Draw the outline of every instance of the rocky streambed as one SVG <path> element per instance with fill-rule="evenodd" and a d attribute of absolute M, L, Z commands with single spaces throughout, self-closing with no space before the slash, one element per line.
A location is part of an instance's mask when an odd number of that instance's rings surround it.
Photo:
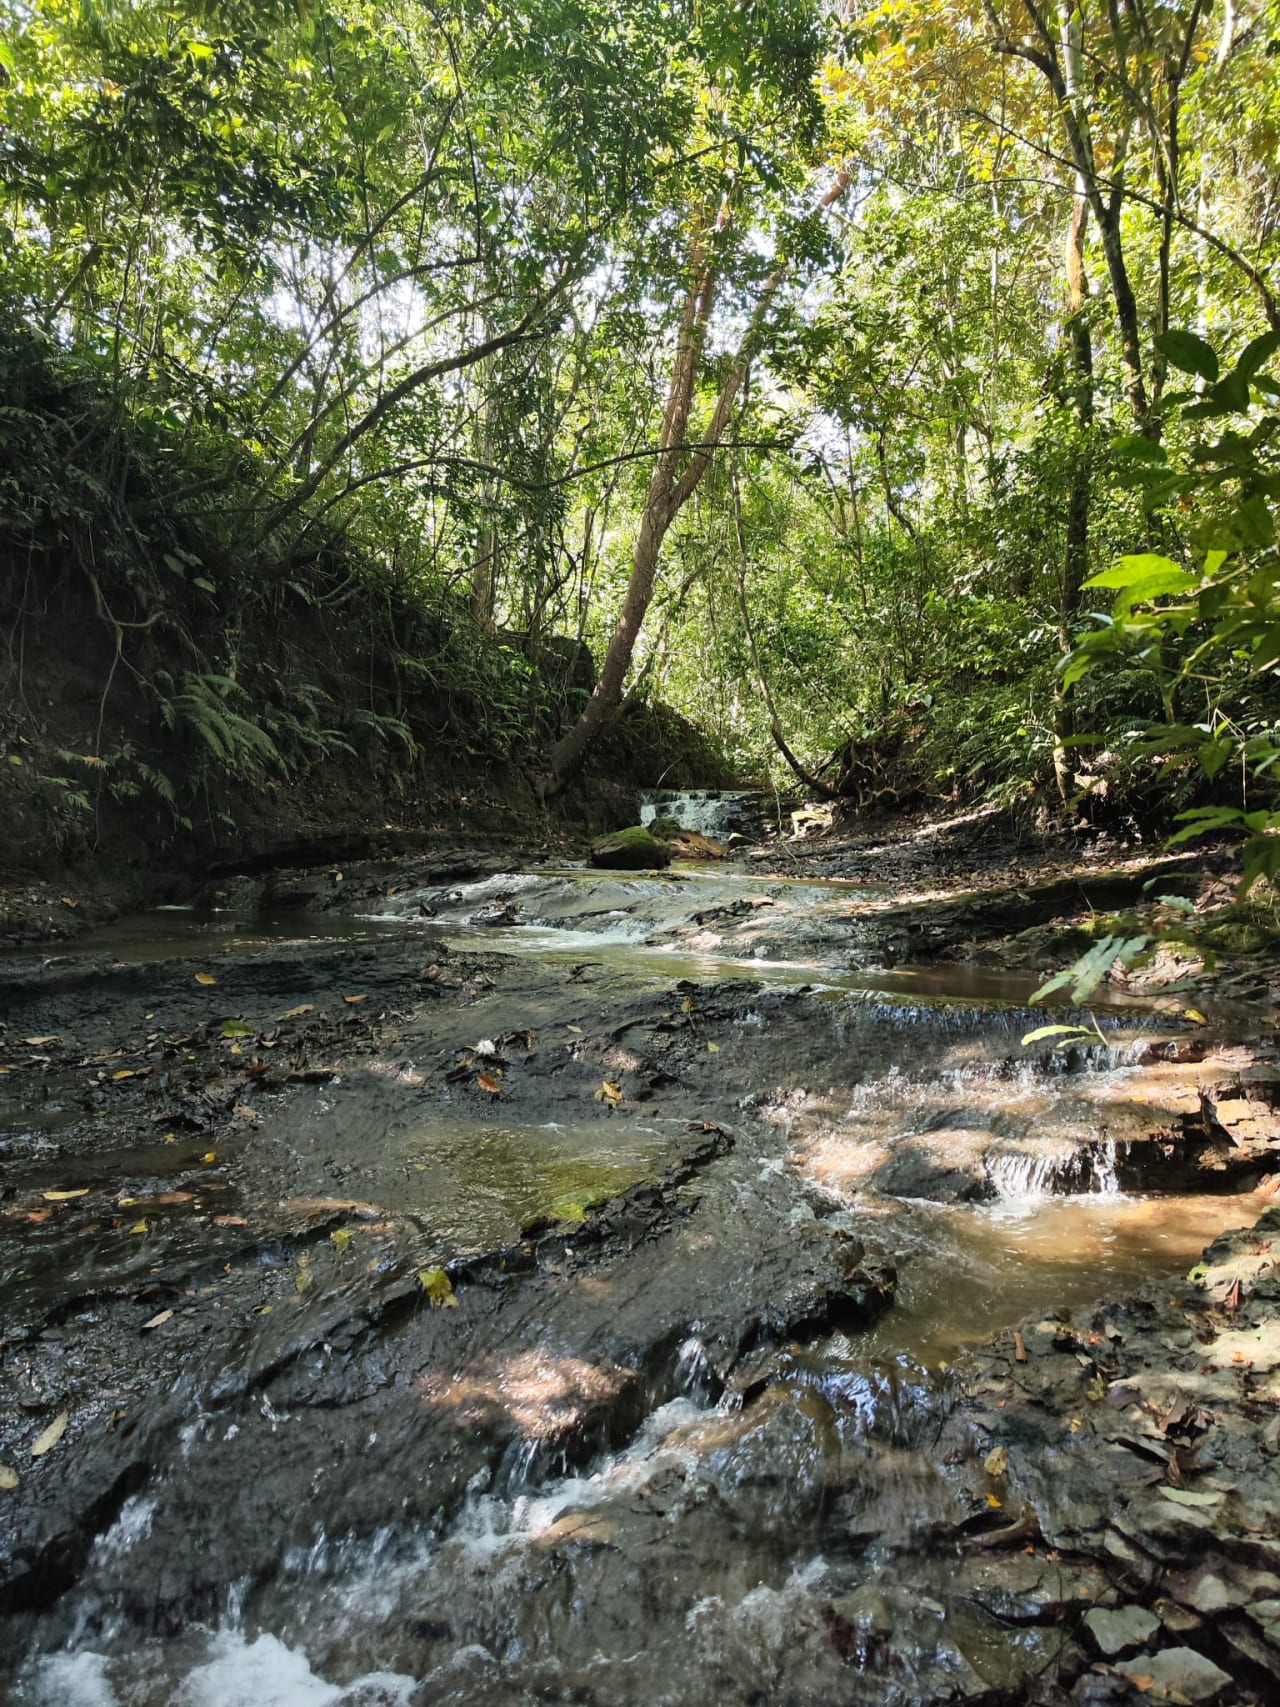
<path fill-rule="evenodd" d="M 910 962 L 876 924 L 897 903 L 866 881 L 792 874 L 765 860 L 636 879 L 474 853 L 246 879 L 204 896 L 205 906 L 127 920 L 57 956 L 15 955 L 3 966 L 0 1095 L 0 1671 L 13 1701 L 101 1707 L 414 1703 L 1268 1701 L 1280 1653 L 1277 1124 L 1263 1013 L 1221 1010 L 1194 1027 L 1142 1003 L 1101 1009 L 1094 1043 L 1023 1048 L 1036 976 Z"/>

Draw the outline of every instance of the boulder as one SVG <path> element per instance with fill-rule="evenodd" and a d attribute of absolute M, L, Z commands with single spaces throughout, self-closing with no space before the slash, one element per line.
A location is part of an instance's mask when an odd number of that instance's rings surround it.
<path fill-rule="evenodd" d="M 636 825 L 594 840 L 591 845 L 590 863 L 594 866 L 609 869 L 663 869 L 671 863 L 671 851 L 667 844 L 657 839 L 644 827 Z"/>

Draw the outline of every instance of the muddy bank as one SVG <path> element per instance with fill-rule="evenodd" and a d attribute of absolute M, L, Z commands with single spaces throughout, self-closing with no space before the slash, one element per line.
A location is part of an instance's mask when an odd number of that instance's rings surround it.
<path fill-rule="evenodd" d="M 20 1703 L 433 1702 L 812 1702 L 1129 1700 L 1085 1613 L 1121 1614 L 1162 1678 L 1180 1646 L 1230 1674 L 1203 1699 L 1267 1699 L 1235 1624 L 1269 1643 L 1261 1589 L 1203 1625 L 1143 1622 L 1211 1545 L 1235 1565 L 1275 1545 L 1270 1504 L 1251 1497 L 1275 1447 L 1263 1362 L 1229 1336 L 1270 1332 L 1277 1081 L 1251 1037 L 1263 1024 L 1228 1011 L 1191 1026 L 1140 1004 L 1100 1011 L 1101 1037 L 1088 1047 L 1023 1049 L 1032 977 L 876 966 L 851 911 L 879 899 L 868 884 L 765 875 L 756 864 L 635 879 L 545 863 L 516 871 L 402 860 L 215 880 L 204 899 L 231 910 L 150 915 L 74 953 L 15 957 L 5 968 L 0 1120 L 0 1465 L 0 1558 L 9 1690 Z M 1093 1308 L 1152 1274 L 1186 1275 L 1209 1238 L 1260 1216 L 1239 1291 L 1158 1286 L 1145 1304 Z M 1107 1418 L 1146 1439 L 1123 1385 L 1195 1376 L 1216 1357 L 1222 1379 L 1199 1394 L 1195 1427 L 1161 1410 L 1155 1455 L 1104 1438 Z M 1199 1520 L 1154 1550 L 1131 1533 L 1150 1502 Z M 1117 1564 L 1115 1534 L 1166 1573 L 1141 1583 Z"/>

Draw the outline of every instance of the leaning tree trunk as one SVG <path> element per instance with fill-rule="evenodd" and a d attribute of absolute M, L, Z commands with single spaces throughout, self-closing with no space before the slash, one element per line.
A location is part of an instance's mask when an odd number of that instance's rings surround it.
<path fill-rule="evenodd" d="M 780 262 L 764 283 L 738 351 L 721 385 L 708 423 L 692 444 L 686 437 L 717 280 L 716 264 L 702 232 L 695 242 L 690 286 L 685 300 L 660 439 L 633 554 L 632 570 L 619 618 L 610 641 L 598 682 L 577 723 L 551 748 L 549 774 L 540 784 L 545 799 L 560 792 L 580 768 L 604 724 L 618 708 L 636 644 L 654 593 L 662 544 L 670 526 L 699 485 L 721 444 L 767 313 L 785 275 L 786 261 Z M 818 202 L 816 212 L 824 212 L 842 196 L 850 183 L 849 173 L 842 169 Z"/>

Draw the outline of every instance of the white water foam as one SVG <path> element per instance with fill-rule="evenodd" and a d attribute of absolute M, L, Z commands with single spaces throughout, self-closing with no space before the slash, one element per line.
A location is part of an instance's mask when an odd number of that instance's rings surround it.
<path fill-rule="evenodd" d="M 211 1638 L 207 1658 L 191 1670 L 168 1698 L 173 1707 L 306 1707 L 407 1707 L 418 1680 L 395 1673 L 369 1673 L 345 1685 L 330 1683 L 313 1671 L 304 1653 L 291 1648 L 272 1635 L 260 1634 L 250 1642 L 244 1635 L 226 1630 Z M 18 1696 L 36 1707 L 133 1707 L 134 1702 L 155 1701 L 154 1680 L 112 1676 L 115 1669 L 104 1655 L 90 1651 L 52 1655 L 37 1666 L 32 1692 Z"/>

